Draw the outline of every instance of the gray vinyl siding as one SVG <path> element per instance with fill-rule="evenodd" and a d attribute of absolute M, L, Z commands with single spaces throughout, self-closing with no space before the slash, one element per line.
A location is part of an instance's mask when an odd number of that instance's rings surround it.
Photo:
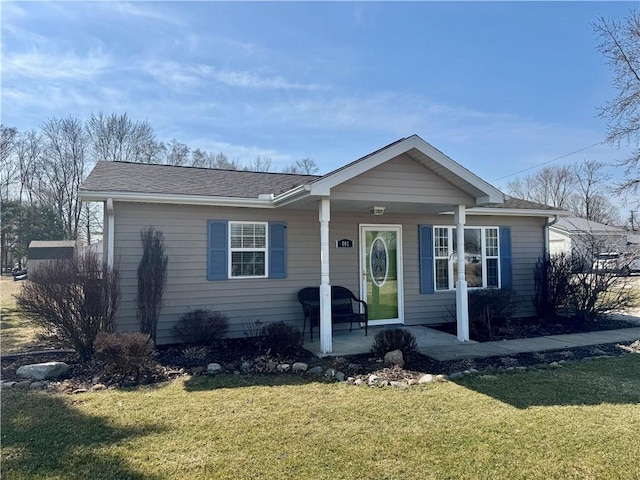
<path fill-rule="evenodd" d="M 137 331 L 136 309 L 137 267 L 142 254 L 140 230 L 149 224 L 164 233 L 169 261 L 167 286 L 158 329 L 158 343 L 173 343 L 170 329 L 182 314 L 192 308 L 210 308 L 225 313 L 230 319 L 230 336 L 242 336 L 248 324 L 259 319 L 265 322 L 284 320 L 302 327 L 302 312 L 296 296 L 299 289 L 306 286 L 317 286 L 320 282 L 320 230 L 317 210 L 301 211 L 278 209 L 253 209 L 115 202 L 115 252 L 122 279 L 122 297 L 118 315 L 118 329 L 128 331 Z M 414 215 L 374 217 L 366 214 L 332 212 L 330 226 L 330 280 L 332 284 L 345 286 L 360 295 L 359 242 L 359 224 L 378 224 L 402 225 L 405 324 L 439 323 L 446 320 L 445 312 L 455 305 L 455 292 L 437 292 L 433 294 L 420 294 L 419 289 L 418 248 L 418 224 L 448 225 L 453 223 L 453 216 L 436 216 Z M 251 279 L 207 280 L 207 220 L 252 221 L 281 221 L 287 223 L 287 277 L 283 279 Z M 530 298 L 533 291 L 532 268 L 543 247 L 543 233 L 544 219 L 513 217 L 486 217 L 468 216 L 468 225 L 511 226 L 514 288 L 523 298 L 521 314 L 531 314 Z M 346 238 L 354 240 L 354 248 L 335 248 L 335 240 Z"/>
<path fill-rule="evenodd" d="M 402 155 L 337 186 L 332 189 L 331 194 L 332 199 L 351 200 L 374 200 L 380 202 L 400 202 L 446 204 L 461 204 L 472 205 L 476 202 L 472 197 L 406 155 Z"/>

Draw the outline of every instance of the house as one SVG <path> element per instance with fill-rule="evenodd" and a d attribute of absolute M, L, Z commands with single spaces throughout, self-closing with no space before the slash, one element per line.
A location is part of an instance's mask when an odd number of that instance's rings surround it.
<path fill-rule="evenodd" d="M 621 252 L 627 250 L 628 234 L 624 229 L 577 217 L 562 217 L 549 226 L 549 250 L 550 254 L 568 253 L 574 251 L 597 256 L 598 253 L 609 252 Z"/>
<path fill-rule="evenodd" d="M 550 207 L 508 197 L 414 134 L 322 176 L 236 171 L 99 161 L 81 187 L 81 200 L 104 202 L 104 253 L 109 264 L 118 263 L 122 279 L 122 299 L 117 318 L 120 330 L 136 330 L 136 270 L 142 254 L 140 230 L 149 224 L 163 232 L 169 261 L 167 283 L 157 335 L 158 343 L 174 342 L 170 330 L 181 314 L 192 308 L 205 307 L 224 312 L 230 319 L 230 334 L 240 336 L 250 323 L 258 319 L 265 322 L 282 320 L 302 326 L 303 314 L 295 296 L 301 287 L 320 286 L 320 345 L 323 353 L 332 352 L 330 284 L 346 286 L 369 303 L 370 325 L 399 324 L 409 325 L 442 323 L 455 314 L 459 341 L 469 341 L 467 290 L 471 288 L 514 288 L 521 296 L 520 314 L 532 314 L 533 266 L 548 245 L 548 224 L 566 212 Z M 465 262 L 456 263 L 456 245 L 464 245 Z"/>
<path fill-rule="evenodd" d="M 37 241 L 35 240 L 30 242 L 28 249 L 28 265 L 30 273 L 34 272 L 42 265 L 53 260 L 72 258 L 74 255 L 77 243 L 73 240 L 49 241 Z"/>

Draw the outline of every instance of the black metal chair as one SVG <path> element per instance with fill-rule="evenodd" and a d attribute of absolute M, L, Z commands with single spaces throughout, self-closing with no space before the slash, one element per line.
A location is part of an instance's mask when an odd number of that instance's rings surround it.
<path fill-rule="evenodd" d="M 332 318 L 332 324 L 339 323 L 350 323 L 350 331 L 352 331 L 353 323 L 364 324 L 365 330 L 365 335 L 368 335 L 368 307 L 365 301 L 358 298 L 347 288 L 340 286 L 332 286 L 332 296 L 331 300 Z M 319 287 L 305 287 L 298 292 L 298 300 L 302 306 L 304 314 L 303 337 L 306 330 L 306 325 L 309 321 L 310 331 L 310 339 L 313 340 L 313 328 L 319 326 L 320 316 L 320 302 Z M 360 312 L 361 305 L 363 312 Z"/>

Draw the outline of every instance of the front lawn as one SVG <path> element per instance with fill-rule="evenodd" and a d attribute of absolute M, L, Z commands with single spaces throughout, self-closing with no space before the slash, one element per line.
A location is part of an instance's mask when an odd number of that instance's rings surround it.
<path fill-rule="evenodd" d="M 2 479 L 188 479 L 235 478 L 393 479 L 464 478 L 553 479 L 640 478 L 640 441 L 640 354 L 629 354 L 623 357 L 568 364 L 563 368 L 465 377 L 458 382 L 438 383 L 404 389 L 359 387 L 311 382 L 293 375 L 255 377 L 239 375 L 189 378 L 131 390 L 112 390 L 74 395 L 66 395 L 14 389 L 2 391 Z"/>

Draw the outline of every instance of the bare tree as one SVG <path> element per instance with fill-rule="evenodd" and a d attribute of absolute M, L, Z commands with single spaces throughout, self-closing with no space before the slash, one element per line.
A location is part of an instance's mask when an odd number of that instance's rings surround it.
<path fill-rule="evenodd" d="M 579 216 L 597 222 L 612 225 L 617 224 L 620 219 L 617 207 L 608 199 L 610 177 L 604 170 L 606 164 L 593 160 L 585 160 L 575 171 L 575 191 L 572 202 L 570 202 L 569 209 Z"/>
<path fill-rule="evenodd" d="M 607 63 L 614 73 L 613 85 L 617 90 L 617 96 L 600 109 L 600 115 L 607 121 L 608 129 L 607 139 L 612 145 L 619 146 L 624 143 L 632 145 L 634 149 L 631 156 L 619 162 L 625 169 L 625 180 L 619 185 L 618 190 L 624 192 L 637 193 L 640 188 L 640 149 L 638 145 L 640 138 L 640 14 L 633 10 L 623 22 L 619 22 L 601 17 L 593 26 L 595 33 L 600 38 L 599 50 L 605 57 Z"/>
<path fill-rule="evenodd" d="M 81 204 L 78 199 L 78 190 L 85 174 L 88 140 L 82 123 L 78 118 L 69 117 L 63 119 L 53 118 L 46 121 L 41 128 L 44 141 L 44 159 L 42 163 L 43 176 L 47 184 L 41 189 L 40 200 L 44 203 L 52 206 L 58 214 L 64 225 L 67 238 L 72 239 L 77 238 L 82 212 Z"/>
<path fill-rule="evenodd" d="M 307 157 L 300 160 L 295 161 L 290 165 L 286 167 L 281 172 L 284 173 L 310 175 L 317 173 L 319 169 L 316 163 L 313 159 Z"/>
<path fill-rule="evenodd" d="M 271 168 L 272 164 L 271 158 L 267 157 L 262 157 L 258 154 L 255 159 L 247 164 L 243 169 L 247 171 L 262 172 L 269 172 Z"/>
<path fill-rule="evenodd" d="M 185 144 L 179 142 L 174 138 L 167 146 L 165 162 L 168 165 L 173 165 L 178 166 L 187 165 L 189 162 L 189 157 L 190 151 L 189 147 Z"/>
<path fill-rule="evenodd" d="M 40 175 L 42 158 L 43 142 L 41 135 L 35 129 L 20 135 L 16 143 L 16 156 L 19 172 L 19 188 L 17 197 L 20 202 L 24 200 L 31 204 L 37 199 L 41 181 Z"/>
<path fill-rule="evenodd" d="M 107 115 L 101 111 L 96 114 L 92 114 L 86 124 L 86 128 L 91 144 L 91 148 L 96 160 L 140 162 L 149 163 L 150 151 L 154 151 L 153 147 L 157 144 L 154 130 L 147 121 L 132 121 L 125 112 L 119 115 L 114 113 Z"/>
<path fill-rule="evenodd" d="M 0 200 L 7 201 L 10 196 L 10 191 L 16 179 L 18 170 L 14 155 L 16 141 L 18 134 L 17 128 L 11 127 L 7 127 L 0 124 Z"/>
<path fill-rule="evenodd" d="M 197 149 L 192 151 L 191 155 L 192 155 L 191 165 L 195 167 L 209 168 L 231 170 L 238 170 L 238 163 L 235 161 L 230 161 L 226 155 L 222 152 L 215 154 L 211 152 L 205 152 L 199 149 Z"/>
<path fill-rule="evenodd" d="M 559 208 L 567 208 L 573 192 L 575 184 L 575 177 L 571 170 L 567 167 L 545 167 L 534 175 L 530 175 L 523 178 L 508 182 L 507 188 L 512 195 L 522 199 Z"/>

